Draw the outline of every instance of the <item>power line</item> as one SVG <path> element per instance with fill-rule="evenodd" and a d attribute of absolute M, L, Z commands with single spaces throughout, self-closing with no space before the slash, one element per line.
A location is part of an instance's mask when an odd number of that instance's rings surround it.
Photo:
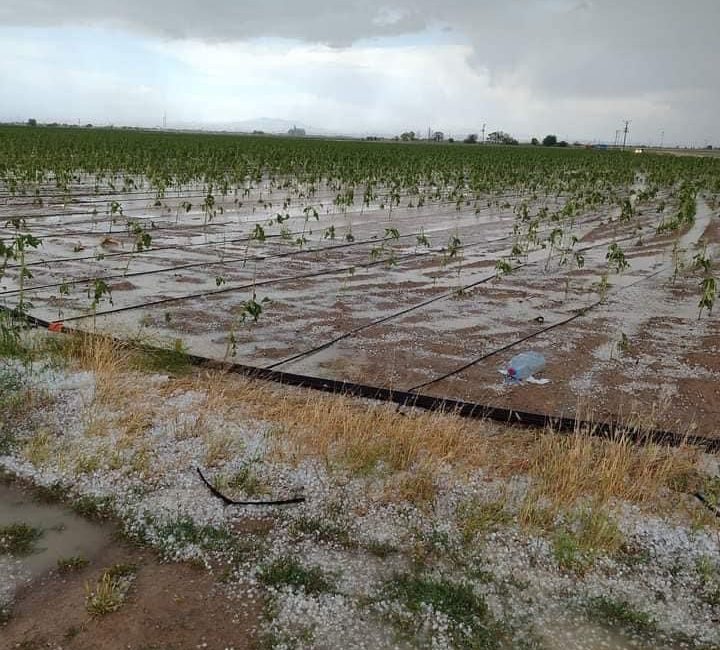
<path fill-rule="evenodd" d="M 623 141 L 622 150 L 624 151 L 626 147 L 627 137 L 629 128 L 630 120 L 625 120 L 624 122 L 623 137 Z"/>

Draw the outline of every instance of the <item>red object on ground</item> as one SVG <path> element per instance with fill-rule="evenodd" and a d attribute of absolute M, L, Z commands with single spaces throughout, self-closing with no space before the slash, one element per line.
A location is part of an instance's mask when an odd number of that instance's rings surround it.
<path fill-rule="evenodd" d="M 51 332 L 62 332 L 63 328 L 63 323 L 60 321 L 56 321 L 58 322 L 53 322 L 48 325 L 48 330 Z"/>

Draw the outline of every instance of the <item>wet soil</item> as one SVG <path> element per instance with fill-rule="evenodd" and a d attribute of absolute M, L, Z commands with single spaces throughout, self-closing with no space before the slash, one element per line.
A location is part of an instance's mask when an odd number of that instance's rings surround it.
<path fill-rule="evenodd" d="M 87 650 L 182 650 L 196 648 L 245 650 L 258 647 L 258 627 L 262 614 L 262 601 L 228 599 L 207 569 L 186 564 L 165 564 L 160 562 L 152 551 L 118 541 L 113 525 L 89 522 L 59 506 L 34 503 L 28 493 L 1 485 L 3 504 L 0 521 L 25 522 L 45 529 L 35 553 L 19 560 L 24 569 L 29 569 L 30 580 L 18 588 L 9 621 L 0 630 L 0 648 Z M 117 611 L 101 616 L 91 616 L 86 609 L 87 585 L 95 585 L 104 570 L 117 564 L 133 565 L 136 569 L 136 577 L 127 599 Z M 60 572 L 55 560 L 73 556 L 83 557 L 88 563 L 79 569 Z"/>

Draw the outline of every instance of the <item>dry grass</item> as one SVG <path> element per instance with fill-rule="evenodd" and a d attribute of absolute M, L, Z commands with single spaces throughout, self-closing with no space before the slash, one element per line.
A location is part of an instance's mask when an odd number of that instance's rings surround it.
<path fill-rule="evenodd" d="M 646 503 L 657 498 L 663 488 L 683 484 L 695 470 L 699 452 L 695 449 L 685 446 L 674 448 L 654 444 L 636 445 L 627 436 L 621 436 L 614 440 L 604 440 L 580 434 L 566 435 L 544 433 L 536 437 L 535 443 L 530 449 L 528 473 L 535 479 L 533 491 L 537 497 L 546 499 L 560 506 L 571 506 L 580 497 L 591 496 L 596 503 L 604 504 L 616 498 L 636 503 Z"/>
<path fill-rule="evenodd" d="M 208 423 L 215 418 L 230 422 L 251 417 L 273 424 L 272 453 L 276 459 L 295 463 L 309 458 L 322 460 L 328 468 L 357 475 L 379 472 L 395 476 L 389 483 L 392 494 L 420 503 L 432 501 L 437 483 L 436 476 L 439 469 L 450 467 L 460 473 L 481 469 L 489 476 L 499 478 L 528 473 L 534 481 L 524 512 L 524 518 L 549 521 L 558 509 L 568 509 L 584 498 L 601 507 L 616 498 L 647 505 L 655 504 L 666 487 L 690 492 L 699 452 L 691 447 L 670 448 L 654 445 L 638 446 L 623 437 L 610 441 L 579 435 L 564 435 L 520 429 L 438 413 L 419 412 L 398 413 L 394 406 L 304 390 L 290 389 L 218 371 L 199 371 L 158 385 L 148 381 L 147 375 L 137 374 L 128 351 L 106 339 L 89 336 L 71 337 L 66 349 L 79 366 L 97 373 L 97 399 L 115 413 L 119 431 L 123 431 L 129 445 L 140 444 L 153 421 L 152 406 L 138 410 L 138 404 L 161 404 L 168 396 L 192 390 L 204 397 L 192 406 L 193 419 L 176 437 L 205 437 L 207 465 L 219 465 L 236 453 L 232 438 L 212 431 Z"/>
<path fill-rule="evenodd" d="M 360 475 L 375 471 L 397 473 L 421 471 L 423 480 L 410 481 L 402 490 L 403 478 L 398 476 L 394 489 L 420 501 L 433 498 L 433 475 L 440 468 L 450 466 L 460 473 L 482 468 L 489 476 L 501 478 L 528 473 L 533 479 L 533 490 L 527 508 L 547 522 L 558 508 L 569 508 L 580 500 L 590 498 L 597 507 L 617 499 L 648 505 L 657 504 L 666 488 L 690 492 L 699 454 L 697 449 L 687 446 L 675 448 L 652 444 L 636 445 L 627 437 L 606 440 L 579 434 L 559 435 L 550 431 L 538 432 L 460 418 L 453 415 L 420 411 L 399 414 L 393 406 L 309 391 L 280 388 L 268 383 L 219 372 L 208 372 L 171 383 L 172 390 L 196 390 L 208 394 L 204 409 L 228 418 L 248 415 L 275 424 L 273 453 L 282 460 L 296 462 L 309 458 L 321 459 L 327 466 Z"/>
<path fill-rule="evenodd" d="M 40 467 L 46 464 L 50 459 L 53 452 L 54 442 L 54 438 L 51 433 L 45 430 L 40 430 L 26 442 L 23 451 L 25 457 L 33 466 Z"/>
<path fill-rule="evenodd" d="M 62 344 L 58 351 L 66 359 L 74 363 L 77 367 L 94 373 L 96 382 L 96 399 L 102 402 L 112 398 L 117 389 L 117 382 L 122 375 L 127 374 L 131 358 L 131 352 L 116 342 L 108 338 L 89 334 L 80 333 L 62 338 Z"/>
<path fill-rule="evenodd" d="M 387 501 L 404 501 L 425 509 L 432 505 L 436 495 L 436 483 L 433 468 L 429 466 L 421 466 L 408 471 L 398 473 L 391 477 L 387 483 L 384 496 Z"/>

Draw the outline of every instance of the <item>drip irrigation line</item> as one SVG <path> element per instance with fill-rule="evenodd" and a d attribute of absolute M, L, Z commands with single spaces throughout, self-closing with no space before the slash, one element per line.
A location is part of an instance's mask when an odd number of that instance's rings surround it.
<path fill-rule="evenodd" d="M 505 424 L 548 430 L 558 433 L 576 433 L 613 440 L 628 440 L 641 445 L 652 443 L 677 447 L 687 445 L 702 447 L 709 452 L 720 451 L 720 438 L 700 435 L 681 435 L 671 431 L 661 430 L 644 431 L 636 428 L 628 427 L 613 419 L 597 422 L 550 414 L 524 411 L 499 407 L 450 398 L 444 398 L 345 381 L 291 373 L 237 363 L 229 363 L 187 353 L 188 362 L 196 366 L 217 369 L 245 376 L 251 379 L 266 381 L 345 396 L 360 397 L 430 411 L 448 413 L 465 418 L 494 421 Z M 23 319 L 30 325 L 56 332 L 89 335 L 82 330 L 64 327 L 40 318 L 22 315 Z M 138 344 L 107 335 L 89 334 L 128 347 L 133 347 L 146 352 L 161 352 L 160 348 Z M 0 305 L 1 312 L 20 317 L 15 311 Z"/>
<path fill-rule="evenodd" d="M 94 195 L 90 194 L 80 194 L 70 195 L 70 201 L 66 202 L 60 202 L 48 203 L 48 199 L 64 196 L 60 194 L 44 195 L 37 197 L 45 202 L 40 204 L 34 201 L 19 203 L 5 203 L 0 205 L 0 207 L 15 208 L 28 208 L 37 209 L 53 207 L 57 205 L 76 205 L 80 207 L 90 205 L 99 205 L 116 201 L 121 204 L 133 202 L 156 200 L 165 201 L 170 200 L 193 199 L 205 198 L 208 193 L 200 194 L 191 194 L 178 196 L 164 197 L 158 197 L 155 192 L 122 192 L 115 194 Z M 130 197 L 119 200 L 119 197 Z M 39 217 L 52 215 L 37 215 Z M 84 213 L 70 213 L 73 214 L 86 214 Z M 91 200 L 85 197 L 93 197 Z M 86 199 L 79 201 L 76 199 Z"/>
<path fill-rule="evenodd" d="M 0 220 L 10 221 L 14 218 L 21 218 L 25 221 L 29 220 L 36 221 L 43 219 L 68 217 L 81 217 L 94 214 L 89 210 L 57 213 L 37 215 L 29 215 L 22 217 L 0 216 Z M 497 197 L 491 196 L 475 197 L 471 199 L 459 199 L 463 203 L 468 202 L 475 203 L 489 200 L 498 201 L 523 195 L 513 195 L 505 194 Z M 457 206 L 458 200 L 436 200 L 428 199 L 428 207 L 440 207 Z M 380 204 L 376 202 L 374 207 L 360 205 L 359 209 L 345 212 L 344 214 L 351 215 L 363 214 L 368 211 L 381 211 Z M 259 205 L 258 201 L 250 199 L 241 202 L 243 207 L 248 206 Z M 223 211 L 229 211 L 235 208 L 240 209 L 240 206 L 235 206 L 234 202 L 226 209 L 223 201 L 217 207 L 223 207 Z M 202 198 L 206 195 L 194 195 L 186 197 L 173 197 L 172 200 L 177 200 L 191 198 Z M 309 201 L 305 200 L 306 206 L 325 203 L 322 201 Z M 411 199 L 417 195 L 408 194 L 401 197 L 403 199 Z M 398 205 L 393 209 L 408 209 L 407 207 Z M 106 212 L 102 216 L 110 218 L 114 216 Z M 118 216 L 129 218 L 134 217 L 123 214 Z M 164 206 L 154 206 L 150 209 L 159 209 Z M 75 223 L 89 223 L 88 219 Z M 486 206 L 479 209 L 489 209 L 493 206 Z M 104 200 L 99 203 L 113 202 Z M 180 204 L 174 207 L 180 210 Z M 385 206 L 382 211 L 388 210 Z M 412 209 L 418 209 L 415 205 Z M 14 208 L 16 206 L 5 206 Z M 557 198 L 554 203 L 558 203 Z M 98 212 L 96 216 L 101 216 Z"/>
<path fill-rule="evenodd" d="M 201 261 L 146 271 L 138 271 L 101 276 L 95 276 L 70 280 L 64 282 L 24 287 L 23 292 L 67 286 L 72 286 L 97 280 L 109 280 L 152 275 L 191 268 L 221 266 L 240 262 L 245 263 L 292 257 L 296 255 L 319 253 L 369 244 L 378 243 L 384 241 L 376 236 L 371 238 L 321 247 L 293 250 L 275 254 L 246 256 L 239 258 L 229 258 L 219 261 Z M 497 243 L 510 239 L 511 235 L 488 240 L 479 241 L 474 243 L 461 245 L 460 249 L 465 250 L 483 245 Z M 405 258 L 441 253 L 446 249 L 425 249 L 405 256 Z M 0 296 L 16 295 L 22 291 L 20 289 L 13 289 L 0 292 Z M 228 240 L 222 243 L 252 242 L 254 238 L 242 238 L 235 240 Z M 415 237 L 420 233 L 411 233 L 404 235 L 400 235 L 399 239 Z M 151 249 L 147 250 L 121 254 L 132 256 Z M 187 247 L 167 247 L 167 250 L 181 250 Z M 298 231 L 290 235 L 300 235 L 303 231 Z M 21 265 L 9 265 L 8 268 L 16 268 Z M 431 232 L 441 232 L 448 229 L 439 229 Z M 158 247 L 151 250 L 164 250 Z M 273 238 L 281 235 L 272 235 Z M 55 262 L 64 260 L 51 260 Z M 72 261 L 79 259 L 75 257 Z"/>
<path fill-rule="evenodd" d="M 431 380 L 422 383 L 407 389 L 410 393 L 440 382 L 453 376 L 460 374 L 471 367 L 487 359 L 510 349 L 526 341 L 568 324 L 585 315 L 590 311 L 605 303 L 603 300 L 599 300 L 579 310 L 571 316 L 518 339 L 510 343 L 482 355 L 457 368 Z M 614 293 L 615 295 L 638 284 L 657 276 L 667 269 L 664 267 L 631 283 L 620 288 Z"/>
<path fill-rule="evenodd" d="M 173 224 L 169 227 L 161 227 L 151 228 L 150 231 L 185 230 L 205 228 L 209 225 L 217 226 L 236 225 L 250 225 L 266 223 L 270 220 L 268 216 L 258 219 L 247 219 L 237 222 L 233 221 L 215 222 L 210 221 L 202 224 Z M 64 231 L 60 233 L 47 233 L 39 235 L 40 239 L 59 236 L 68 237 L 88 236 L 97 235 L 127 234 L 125 230 L 103 232 L 94 230 L 83 232 Z M 373 210 L 367 209 L 349 212 L 335 212 L 321 216 L 325 217 L 351 217 L 355 215 L 362 215 L 372 211 L 378 211 L 379 207 Z M 416 214 L 403 217 L 393 222 L 408 219 L 415 221 L 426 218 L 431 219 L 439 216 L 436 211 L 430 214 L 420 215 Z M 98 221 L 83 221 L 60 225 L 73 225 L 89 223 L 96 223 L 101 226 L 111 220 L 104 218 Z M 428 208 L 435 208 L 450 204 L 441 203 L 428 205 Z M 0 237 L 3 242 L 13 240 L 12 236 Z M 291 217 L 293 219 L 308 219 L 302 214 Z M 126 215 L 122 215 L 128 221 L 140 218 Z M 33 234 L 27 228 L 25 234 Z M 49 226 L 39 226 L 47 229 Z M 147 217 L 141 221 L 148 221 Z M 251 213 L 246 216 L 251 216 L 255 213 Z M 86 259 L 84 258 L 70 258 L 74 259 Z"/>
<path fill-rule="evenodd" d="M 368 268 L 379 265 L 386 264 L 386 260 L 377 260 L 375 261 L 333 269 L 327 269 L 298 275 L 255 281 L 251 283 L 180 296 L 163 298 L 139 304 L 126 306 L 97 312 L 93 314 L 76 316 L 66 318 L 61 322 L 69 322 L 135 310 L 158 305 L 217 295 L 279 283 L 337 274 L 347 272 L 357 268 Z M 400 256 L 396 259 L 403 259 L 417 256 L 426 253 L 412 253 Z"/>
<path fill-rule="evenodd" d="M 227 239 L 210 242 L 199 242 L 181 245 L 151 247 L 135 252 L 124 251 L 104 254 L 104 258 L 123 256 L 135 256 L 141 254 L 149 254 L 159 250 L 179 250 L 189 248 L 207 247 L 222 244 L 235 243 L 243 241 L 254 241 L 252 237 L 244 236 L 240 238 Z M 89 256 L 57 258 L 32 262 L 27 262 L 24 266 L 36 266 L 68 261 L 72 262 L 96 259 L 96 255 L 87 255 Z M 250 225 L 267 222 L 267 218 L 259 220 L 245 221 L 236 225 Z M 207 227 L 208 224 L 186 225 L 179 229 L 191 229 Z M 435 232 L 442 232 L 458 226 L 454 224 L 448 227 L 427 231 L 431 234 Z M 115 233 L 92 233 L 90 234 L 128 235 L 128 231 L 119 231 Z M 73 233 L 59 233 L 55 235 L 43 235 L 43 237 L 71 236 Z M 215 222 L 213 226 L 235 225 L 234 221 L 219 223 Z M 282 238 L 282 234 L 267 234 L 265 238 Z M 400 235 L 400 238 L 417 236 L 420 232 L 414 232 L 407 235 Z M 486 224 L 502 223 L 501 219 L 488 222 Z M 18 268 L 20 264 L 11 264 L 6 268 Z M 462 228 L 471 228 L 477 224 L 469 223 Z M 162 231 L 173 230 L 176 228 L 157 228 Z M 302 234 L 302 231 L 294 231 L 291 235 Z M 438 215 L 427 215 L 429 219 Z M 338 228 L 342 229 L 346 227 L 341 224 Z"/>
<path fill-rule="evenodd" d="M 479 280 L 449 292 L 431 298 L 389 315 L 354 328 L 324 343 L 264 367 L 271 369 L 300 360 L 324 350 L 339 342 L 367 329 L 405 315 L 411 312 L 437 302 L 450 298 L 460 292 L 464 292 L 489 281 L 497 277 L 499 273 L 495 272 Z M 577 249 L 581 252 L 604 246 L 605 242 L 601 244 L 596 244 Z M 514 271 L 536 263 L 536 261 L 526 261 L 513 268 Z M 631 236 L 626 238 L 614 240 L 620 242 L 635 238 Z"/>

